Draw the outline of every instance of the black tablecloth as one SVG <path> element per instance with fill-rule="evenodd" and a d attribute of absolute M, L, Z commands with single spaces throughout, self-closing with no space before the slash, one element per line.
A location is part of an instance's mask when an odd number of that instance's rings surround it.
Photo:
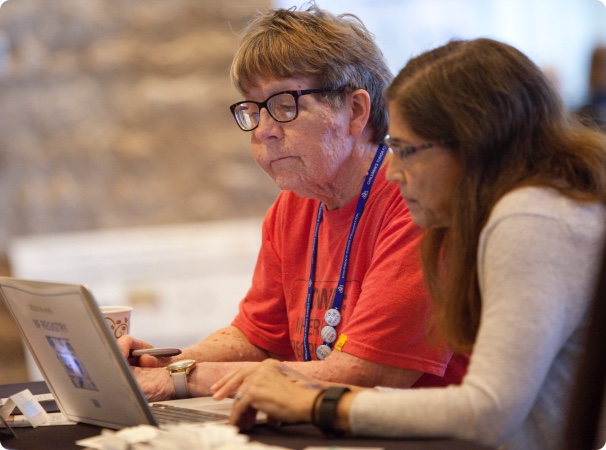
<path fill-rule="evenodd" d="M 374 439 L 346 437 L 334 439 L 325 438 L 313 425 L 288 425 L 277 428 L 260 425 L 247 433 L 252 440 L 272 445 L 277 445 L 298 450 L 311 446 L 374 447 L 384 448 L 386 450 L 437 450 L 453 449 L 460 450 L 486 450 L 487 447 L 455 440 L 415 439 L 400 440 L 392 439 Z M 18 437 L 13 437 L 8 430 L 0 429 L 0 441 L 5 449 L 18 450 L 60 450 L 83 449 L 74 443 L 78 440 L 99 435 L 101 429 L 96 426 L 85 424 L 58 426 L 43 426 L 35 428 L 14 428 Z M 45 382 L 33 382 L 16 384 L 0 385 L 0 397 L 7 397 L 28 388 L 34 395 L 49 392 Z"/>

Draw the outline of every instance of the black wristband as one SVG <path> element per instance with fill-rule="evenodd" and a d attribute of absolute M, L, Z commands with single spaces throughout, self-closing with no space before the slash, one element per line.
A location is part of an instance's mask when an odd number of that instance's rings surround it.
<path fill-rule="evenodd" d="M 314 399 L 312 406 L 311 413 L 311 423 L 314 425 L 318 426 L 318 423 L 316 419 L 317 404 L 319 399 L 322 397 L 326 390 L 327 389 L 323 389 L 318 392 L 318 393 Z"/>
<path fill-rule="evenodd" d="M 343 434 L 343 431 L 336 429 L 335 424 L 338 402 L 345 393 L 350 391 L 350 389 L 346 387 L 328 387 L 323 396 L 319 407 L 318 420 L 318 424 L 317 424 L 324 434 L 330 436 L 339 436 Z"/>

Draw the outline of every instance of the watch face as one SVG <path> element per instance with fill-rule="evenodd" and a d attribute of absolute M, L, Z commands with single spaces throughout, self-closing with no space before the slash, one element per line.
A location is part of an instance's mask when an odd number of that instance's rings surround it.
<path fill-rule="evenodd" d="M 174 362 L 168 365 L 168 369 L 174 370 L 185 369 L 194 365 L 195 364 L 195 360 L 182 360 L 180 361 Z"/>

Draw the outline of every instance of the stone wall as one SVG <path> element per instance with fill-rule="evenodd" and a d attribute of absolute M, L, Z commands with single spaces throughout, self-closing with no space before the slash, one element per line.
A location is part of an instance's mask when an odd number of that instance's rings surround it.
<path fill-rule="evenodd" d="M 8 0 L 0 10 L 0 254 L 13 235 L 244 217 L 262 214 L 278 192 L 274 185 L 252 160 L 248 147 L 249 135 L 238 130 L 227 106 L 240 98 L 229 82 L 228 69 L 238 41 L 237 33 L 260 5 L 269 6 L 270 1 L 216 0 Z"/>
<path fill-rule="evenodd" d="M 12 237 L 36 234 L 202 221 L 262 215 L 277 194 L 277 188 L 252 160 L 248 144 L 250 136 L 237 128 L 227 106 L 240 98 L 229 83 L 228 70 L 238 39 L 238 33 L 258 7 L 270 6 L 270 0 L 9 0 L 0 9 L 0 275 L 9 273 L 5 252 Z M 24 381 L 25 371 L 21 344 L 11 320 L 0 304 L 0 383 Z"/>

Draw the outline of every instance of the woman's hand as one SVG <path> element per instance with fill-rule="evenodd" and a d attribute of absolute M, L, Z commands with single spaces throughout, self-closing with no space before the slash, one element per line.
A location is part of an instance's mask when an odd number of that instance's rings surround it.
<path fill-rule="evenodd" d="M 152 345 L 144 341 L 137 339 L 130 335 L 122 335 L 117 341 L 120 348 L 123 354 L 131 366 L 147 367 L 150 368 L 163 367 L 169 364 L 172 360 L 171 358 L 165 357 L 160 358 L 149 355 L 143 355 L 139 357 L 131 357 L 130 354 L 131 350 L 146 349 L 153 348 Z"/>
<path fill-rule="evenodd" d="M 257 370 L 264 363 L 258 363 L 250 366 L 232 371 L 226 374 L 212 385 L 210 387 L 211 392 L 213 392 L 213 399 L 220 400 L 235 394 L 237 390 L 245 379 Z"/>
<path fill-rule="evenodd" d="M 255 424 L 256 412 L 261 411 L 267 414 L 269 423 L 276 422 L 299 422 L 310 421 L 313 403 L 319 391 L 320 383 L 310 383 L 310 379 L 292 370 L 275 360 L 266 360 L 252 368 L 248 368 L 233 372 L 224 377 L 213 386 L 216 393 L 214 398 L 223 398 L 226 392 L 233 392 L 234 387 L 238 388 L 232 410 L 230 423 L 236 425 L 241 429 L 250 429 Z"/>
<path fill-rule="evenodd" d="M 283 374 L 293 382 L 309 388 L 315 388 L 326 387 L 329 383 L 323 383 L 313 379 L 292 369 L 287 366 L 272 359 L 267 359 L 260 363 L 244 368 L 233 371 L 225 375 L 211 386 L 210 390 L 214 393 L 213 398 L 216 400 L 220 400 L 234 394 L 242 384 L 246 378 L 262 367 L 266 365 L 279 367 Z"/>
<path fill-rule="evenodd" d="M 175 398 L 175 393 L 172 380 L 170 376 L 165 368 L 150 368 L 130 367 L 148 401 L 156 401 L 169 400 Z"/>

